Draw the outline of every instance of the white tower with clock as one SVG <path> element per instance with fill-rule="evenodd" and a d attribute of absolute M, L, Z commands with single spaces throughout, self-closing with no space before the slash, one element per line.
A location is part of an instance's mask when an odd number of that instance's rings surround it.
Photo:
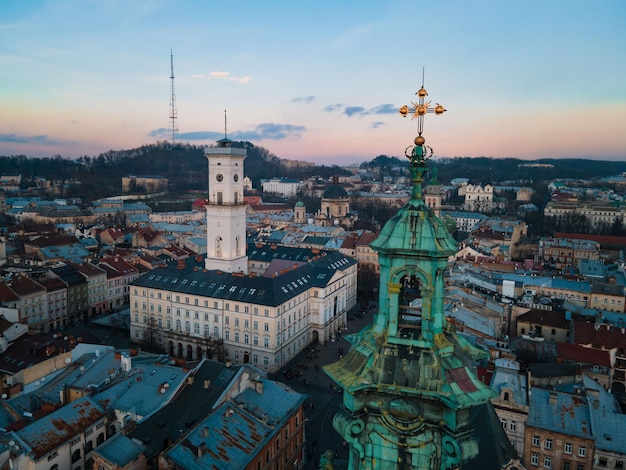
<path fill-rule="evenodd" d="M 247 154 L 247 150 L 231 147 L 232 140 L 225 138 L 217 142 L 217 147 L 205 149 L 205 154 L 208 160 L 209 200 L 205 206 L 207 218 L 207 253 L 205 261 L 205 268 L 211 270 L 219 270 L 233 273 L 237 272 L 248 273 L 248 266 L 246 250 L 246 205 L 243 200 L 244 188 L 243 182 L 244 160 Z"/>

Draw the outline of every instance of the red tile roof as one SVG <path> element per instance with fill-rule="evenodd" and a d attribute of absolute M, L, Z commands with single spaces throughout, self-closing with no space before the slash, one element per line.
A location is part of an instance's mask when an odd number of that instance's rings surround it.
<path fill-rule="evenodd" d="M 626 349 L 626 336 L 621 328 L 614 327 L 604 324 L 597 324 L 580 321 L 576 321 L 573 326 L 573 342 L 576 344 L 590 346 L 597 348 L 611 349 L 618 348 Z"/>
<path fill-rule="evenodd" d="M 611 367 L 610 354 L 609 350 L 603 350 L 580 346 L 575 344 L 562 343 L 558 343 L 557 346 L 558 357 L 566 361 L 571 361 L 579 363 L 597 365 L 608 367 Z"/>

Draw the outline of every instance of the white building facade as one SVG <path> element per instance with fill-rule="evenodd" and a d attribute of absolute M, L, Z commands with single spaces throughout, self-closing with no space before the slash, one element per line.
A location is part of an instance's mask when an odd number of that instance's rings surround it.
<path fill-rule="evenodd" d="M 357 279 L 357 262 L 337 251 L 329 252 L 304 248 L 246 245 L 246 207 L 243 203 L 243 162 L 246 156 L 245 149 L 230 148 L 230 141 L 223 139 L 216 148 L 207 149 L 209 173 L 209 203 L 205 206 L 207 214 L 207 256 L 186 259 L 157 268 L 132 282 L 130 295 L 131 323 L 131 341 L 140 344 L 149 344 L 171 355 L 189 360 L 196 360 L 206 357 L 241 363 L 250 363 L 263 370 L 276 371 L 311 343 L 331 341 L 347 324 L 347 312 L 356 305 Z M 269 266 L 275 259 L 285 264 L 277 274 L 265 275 L 256 266 Z"/>

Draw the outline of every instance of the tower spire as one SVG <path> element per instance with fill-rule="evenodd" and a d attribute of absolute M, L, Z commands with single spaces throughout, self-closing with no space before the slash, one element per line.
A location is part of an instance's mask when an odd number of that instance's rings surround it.
<path fill-rule="evenodd" d="M 227 137 L 227 111 L 225 108 L 224 112 L 225 126 L 224 138 L 226 141 Z"/>
<path fill-rule="evenodd" d="M 177 113 L 174 80 L 173 53 L 171 49 L 171 73 L 170 77 L 171 81 L 170 92 L 170 101 L 169 124 L 169 128 L 171 139 L 171 143 L 174 144 L 176 139 L 176 133 L 178 132 L 177 119 Z"/>

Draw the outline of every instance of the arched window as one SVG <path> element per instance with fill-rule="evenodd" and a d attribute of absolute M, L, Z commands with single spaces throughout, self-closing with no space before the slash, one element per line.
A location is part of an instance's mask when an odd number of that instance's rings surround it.
<path fill-rule="evenodd" d="M 176 329 L 179 333 L 181 330 L 181 320 L 179 319 L 177 320 L 176 321 Z"/>
<path fill-rule="evenodd" d="M 504 395 L 503 400 L 508 402 L 509 400 L 509 392 L 504 392 Z"/>
<path fill-rule="evenodd" d="M 98 446 L 102 443 L 104 442 L 105 438 L 104 433 L 100 433 L 97 437 L 96 444 Z"/>
<path fill-rule="evenodd" d="M 215 326 L 214 325 L 213 333 L 215 337 L 219 337 L 219 327 Z"/>
<path fill-rule="evenodd" d="M 55 464 L 51 466 L 50 469 L 51 470 L 57 470 L 59 469 L 58 464 Z"/>
<path fill-rule="evenodd" d="M 74 463 L 81 459 L 81 451 L 80 449 L 76 449 L 73 453 L 71 458 L 71 462 Z"/>
<path fill-rule="evenodd" d="M 190 333 L 191 329 L 189 320 L 188 322 L 187 320 L 185 323 L 185 332 Z"/>
<path fill-rule="evenodd" d="M 219 235 L 217 238 L 216 236 L 215 247 L 216 256 L 221 256 L 221 245 L 222 239 Z"/>
<path fill-rule="evenodd" d="M 236 254 L 239 255 L 240 253 L 240 237 L 238 236 L 236 236 L 235 241 L 236 250 Z"/>

